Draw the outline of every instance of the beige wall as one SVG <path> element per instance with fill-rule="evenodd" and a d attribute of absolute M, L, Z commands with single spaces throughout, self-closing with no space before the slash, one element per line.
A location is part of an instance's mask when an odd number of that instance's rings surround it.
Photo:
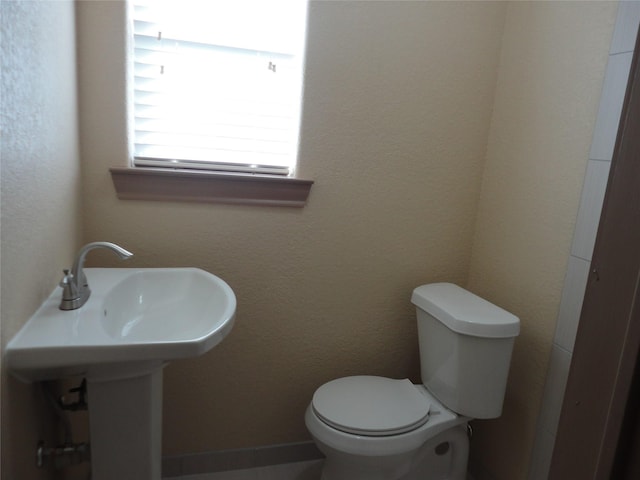
<path fill-rule="evenodd" d="M 497 479 L 525 479 L 544 384 L 560 298 L 597 109 L 617 4 L 608 2 L 512 2 L 508 8 L 491 126 L 468 283 L 470 289 L 517 314 L 522 320 L 522 332 L 516 344 L 503 416 L 498 421 L 476 422 L 476 435 L 471 445 L 475 469 L 486 469 Z"/>
<path fill-rule="evenodd" d="M 78 149 L 74 21 L 73 2 L 4 2 L 0 3 L 2 39 L 2 87 L 1 202 L 2 219 L 1 240 L 1 331 L 3 347 L 54 288 L 61 277 L 62 268 L 68 266 L 78 245 L 80 230 L 80 166 Z M 18 383 L 2 369 L 2 478 L 27 480 L 47 477 L 47 472 L 38 472 L 34 466 L 35 444 L 40 439 L 51 440 L 52 419 L 47 407 L 41 403 L 38 389 Z"/>
<path fill-rule="evenodd" d="M 238 298 L 237 324 L 229 337 L 209 354 L 194 360 L 175 362 L 165 370 L 164 452 L 170 454 L 308 440 L 302 416 L 315 388 L 330 378 L 357 372 L 419 379 L 414 315 L 409 300 L 412 287 L 435 280 L 466 282 L 506 4 L 479 2 L 311 2 L 302 138 L 299 172 L 316 181 L 305 209 L 123 201 L 116 199 L 107 168 L 127 165 L 126 111 L 124 97 L 122 4 L 114 2 L 83 2 L 79 8 L 80 102 L 86 241 L 114 240 L 136 254 L 130 265 L 149 266 L 193 265 L 214 272 L 229 282 Z M 96 255 L 91 260 L 115 265 L 113 259 Z"/>

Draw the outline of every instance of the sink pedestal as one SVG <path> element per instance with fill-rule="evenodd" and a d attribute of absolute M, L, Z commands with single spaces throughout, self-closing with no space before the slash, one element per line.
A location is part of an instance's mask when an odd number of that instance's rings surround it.
<path fill-rule="evenodd" d="M 162 367 L 150 373 L 125 379 L 87 379 L 87 386 L 89 409 L 92 480 L 160 480 L 161 476 L 162 382 Z"/>

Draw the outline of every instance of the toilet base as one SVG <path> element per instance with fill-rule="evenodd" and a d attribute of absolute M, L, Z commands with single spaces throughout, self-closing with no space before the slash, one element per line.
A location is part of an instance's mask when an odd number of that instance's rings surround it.
<path fill-rule="evenodd" d="M 369 456 L 348 454 L 334 449 L 316 440 L 319 448 L 327 457 L 324 463 L 321 480 L 465 480 L 468 456 L 468 440 L 466 424 L 462 424 L 445 431 L 430 439 L 417 450 L 401 454 L 385 456 Z"/>

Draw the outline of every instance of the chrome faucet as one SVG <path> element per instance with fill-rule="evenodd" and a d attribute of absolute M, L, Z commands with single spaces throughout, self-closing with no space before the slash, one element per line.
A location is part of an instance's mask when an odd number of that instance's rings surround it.
<path fill-rule="evenodd" d="M 107 242 L 94 242 L 86 245 L 81 248 L 75 258 L 71 271 L 64 269 L 64 276 L 59 285 L 63 288 L 62 299 L 59 308 L 62 310 L 72 310 L 80 308 L 85 304 L 89 297 L 91 292 L 85 275 L 83 269 L 85 258 L 88 252 L 97 248 L 105 248 L 111 250 L 124 260 L 134 255 L 132 253 L 113 243 Z"/>

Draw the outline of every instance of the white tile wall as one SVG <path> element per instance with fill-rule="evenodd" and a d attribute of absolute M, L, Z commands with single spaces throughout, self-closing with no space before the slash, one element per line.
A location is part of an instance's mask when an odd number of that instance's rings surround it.
<path fill-rule="evenodd" d="M 552 434 L 539 427 L 538 427 L 533 449 L 532 456 L 535 460 L 531 466 L 529 474 L 529 480 L 547 480 L 550 466 L 553 448 L 554 447 L 555 435 Z"/>
<path fill-rule="evenodd" d="M 634 49 L 638 26 L 638 20 L 640 17 L 640 1 L 623 1 L 619 2 L 617 21 L 612 40 L 610 54 L 615 54 L 625 52 L 632 52 Z"/>
<path fill-rule="evenodd" d="M 569 369 L 571 360 L 571 353 L 563 349 L 556 345 L 553 345 L 552 349 L 550 365 L 545 386 L 541 411 L 538 421 L 538 426 L 554 436 L 556 435 Z"/>
<path fill-rule="evenodd" d="M 620 88 L 621 84 L 626 86 L 631 64 L 632 52 L 610 55 L 605 75 L 599 108 L 594 131 L 590 155 L 590 159 L 611 160 L 615 143 L 617 131 L 625 93 L 625 88 Z"/>
<path fill-rule="evenodd" d="M 581 258 L 588 261 L 591 261 L 594 246 L 608 178 L 610 166 L 610 161 L 592 160 L 588 162 L 576 224 L 571 251 L 571 255 Z M 616 122 L 616 132 L 617 130 L 617 120 Z"/>
<path fill-rule="evenodd" d="M 613 152 L 640 18 L 640 0 L 620 1 L 600 102 L 585 179 L 558 317 L 556 331 L 537 429 L 531 460 L 528 480 L 546 480 L 550 467 L 559 417 L 578 325 L 588 275 Z"/>
<path fill-rule="evenodd" d="M 585 289 L 590 269 L 590 262 L 572 255 L 569 259 L 565 283 L 560 304 L 555 337 L 555 344 L 569 352 L 573 350 L 582 305 L 584 297 Z"/>

